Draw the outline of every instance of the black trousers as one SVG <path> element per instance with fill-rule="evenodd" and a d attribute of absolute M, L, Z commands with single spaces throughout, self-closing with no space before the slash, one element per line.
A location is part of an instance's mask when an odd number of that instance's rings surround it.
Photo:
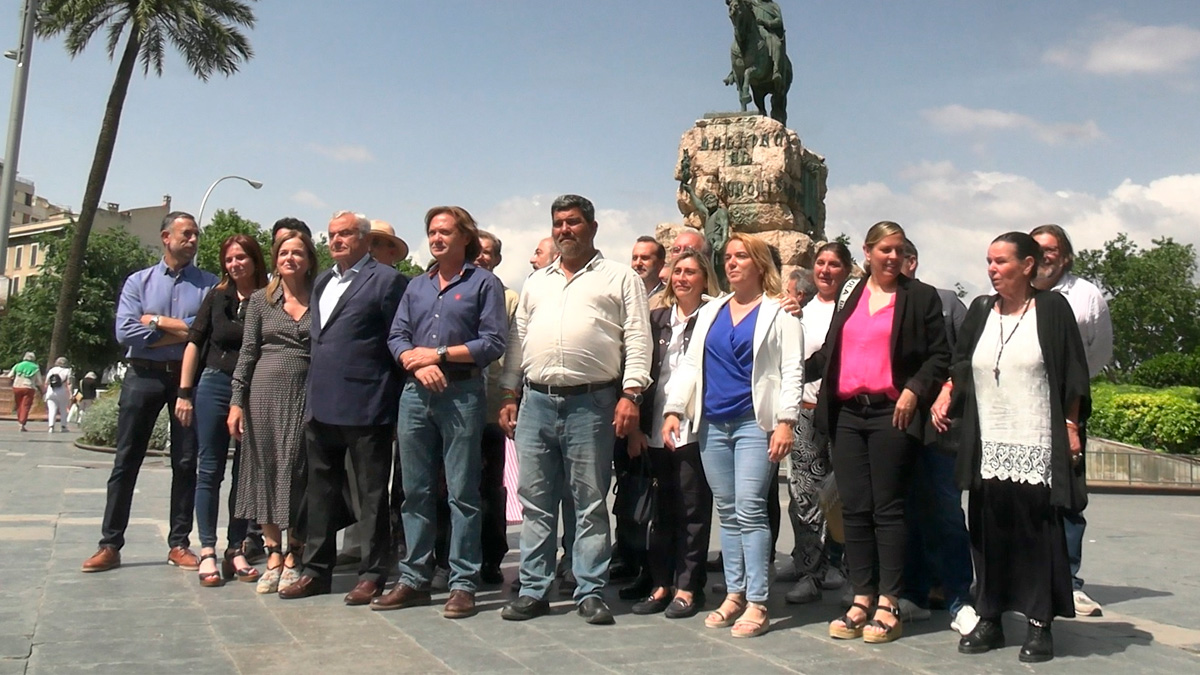
<path fill-rule="evenodd" d="M 919 440 L 893 426 L 894 402 L 864 407 L 852 402 L 843 402 L 838 413 L 832 451 L 832 459 L 837 484 L 843 504 L 846 558 L 850 581 L 856 595 L 886 595 L 896 599 L 903 589 L 902 581 L 907 533 L 904 516 L 905 502 Z"/>
<path fill-rule="evenodd" d="M 336 558 L 336 533 L 349 521 L 342 488 L 346 479 L 346 458 L 348 454 L 356 475 L 359 501 L 359 535 L 364 538 L 364 556 L 359 568 L 359 579 L 384 584 L 388 575 L 391 541 L 389 510 L 388 477 L 391 469 L 393 425 L 367 426 L 344 426 L 327 424 L 312 420 L 306 425 L 306 450 L 308 463 L 307 506 L 307 538 L 304 551 L 304 575 L 326 579 L 332 576 Z"/>
<path fill-rule="evenodd" d="M 678 447 L 674 452 L 664 448 L 651 448 L 647 449 L 652 475 L 657 480 L 658 490 L 654 520 L 649 543 L 649 568 L 654 585 L 693 592 L 703 590 L 707 582 L 705 566 L 711 532 L 712 506 L 713 498 L 701 464 L 699 446 L 696 442 Z"/>
<path fill-rule="evenodd" d="M 107 500 L 102 526 L 101 546 L 123 547 L 136 483 L 155 423 L 163 407 L 167 406 L 170 413 L 170 454 L 172 473 L 170 500 L 170 530 L 167 541 L 171 547 L 189 546 L 189 536 L 193 523 L 197 469 L 198 444 L 194 426 L 185 427 L 178 422 L 173 413 L 178 386 L 179 373 L 129 366 L 121 388 L 117 429 L 117 445 L 113 468 L 107 486 Z"/>

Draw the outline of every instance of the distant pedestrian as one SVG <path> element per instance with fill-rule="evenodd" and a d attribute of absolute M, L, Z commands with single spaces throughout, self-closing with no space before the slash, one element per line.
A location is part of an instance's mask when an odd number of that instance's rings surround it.
<path fill-rule="evenodd" d="M 27 431 L 26 424 L 36 394 L 44 385 L 44 379 L 39 365 L 34 362 L 35 356 L 34 352 L 25 352 L 22 361 L 14 365 L 5 375 L 13 379 L 14 404 L 16 409 L 17 417 L 22 432 Z"/>
<path fill-rule="evenodd" d="M 68 432 L 67 420 L 73 386 L 73 374 L 65 357 L 60 357 L 55 360 L 55 364 L 47 371 L 44 393 L 44 399 L 47 405 L 48 425 L 48 432 L 54 432 L 56 417 L 61 420 L 61 431 Z"/>

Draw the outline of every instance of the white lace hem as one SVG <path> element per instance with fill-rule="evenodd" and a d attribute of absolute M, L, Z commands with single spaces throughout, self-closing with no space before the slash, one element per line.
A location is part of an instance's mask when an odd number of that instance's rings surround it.
<path fill-rule="evenodd" d="M 1034 485 L 1051 486 L 1051 449 L 1049 445 L 1022 444 L 982 440 L 981 475 L 984 479 L 1006 480 Z"/>

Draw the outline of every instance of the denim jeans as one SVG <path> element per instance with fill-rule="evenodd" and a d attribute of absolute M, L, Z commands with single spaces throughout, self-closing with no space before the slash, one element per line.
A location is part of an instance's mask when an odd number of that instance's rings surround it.
<path fill-rule="evenodd" d="M 702 419 L 699 430 L 699 441 L 705 474 L 712 491 L 720 524 L 720 539 L 723 556 L 724 575 L 728 593 L 745 593 L 748 601 L 766 603 L 769 593 L 768 569 L 772 545 L 772 538 L 767 505 L 769 490 L 777 490 L 778 465 L 770 461 L 768 454 L 769 435 L 760 428 L 752 413 L 728 422 L 709 422 Z"/>
<path fill-rule="evenodd" d="M 921 607 L 927 607 L 929 592 L 936 576 L 942 582 L 948 610 L 953 615 L 965 604 L 970 603 L 970 586 L 973 578 L 969 536 L 962 507 L 961 493 L 955 482 L 955 457 L 938 451 L 937 443 L 924 446 L 918 451 L 906 507 L 907 538 L 903 596 Z"/>
<path fill-rule="evenodd" d="M 1084 586 L 1084 581 L 1079 575 L 1082 559 L 1082 548 L 1087 522 L 1082 511 L 1074 511 L 1067 509 L 1063 509 L 1063 524 L 1067 542 L 1068 556 L 1074 591 L 1082 590 Z"/>
<path fill-rule="evenodd" d="M 399 565 L 400 582 L 417 589 L 427 589 L 432 576 L 436 535 L 438 468 L 444 464 L 451 517 L 449 560 L 451 572 L 449 588 L 474 593 L 478 585 L 482 560 L 481 533 L 482 518 L 480 488 L 481 465 L 481 441 L 486 411 L 484 384 L 481 378 L 449 382 L 444 392 L 433 392 L 411 379 L 405 384 L 400 398 L 398 436 L 403 476 L 404 500 L 401 511 L 407 550 Z"/>
<path fill-rule="evenodd" d="M 198 445 L 197 478 L 195 497 L 196 518 L 201 548 L 215 548 L 217 543 L 217 527 L 220 503 L 220 488 L 225 474 L 230 437 L 227 424 L 231 395 L 231 375 L 212 368 L 204 368 L 194 392 L 194 421 Z M 234 468 L 229 499 L 230 519 L 227 534 L 227 546 L 239 547 L 247 533 L 248 521 L 232 516 L 237 486 L 238 460 L 235 454 Z"/>
<path fill-rule="evenodd" d="M 606 499 L 612 476 L 612 460 L 615 437 L 613 422 L 618 393 L 616 386 L 593 392 L 569 396 L 544 394 L 526 387 L 522 398 L 515 438 L 519 461 L 519 482 L 518 495 L 524 510 L 524 519 L 521 535 L 521 595 L 543 600 L 554 577 L 558 510 L 563 497 L 564 485 L 568 486 L 576 508 L 576 533 L 572 554 L 572 568 L 578 584 L 574 594 L 576 604 L 589 597 L 600 597 L 606 584 L 612 552 L 611 529 Z"/>

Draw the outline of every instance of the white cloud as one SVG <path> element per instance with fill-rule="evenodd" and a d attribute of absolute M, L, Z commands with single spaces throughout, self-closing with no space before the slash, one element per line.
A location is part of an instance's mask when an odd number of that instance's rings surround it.
<path fill-rule="evenodd" d="M 323 145 L 311 142 L 307 147 L 311 151 L 338 162 L 344 162 L 363 163 L 373 161 L 374 157 L 370 150 L 364 146 L 347 144 L 333 145 Z"/>
<path fill-rule="evenodd" d="M 1145 75 L 1168 74 L 1184 72 L 1200 58 L 1200 30 L 1184 25 L 1156 26 L 1140 26 L 1124 22 L 1097 22 L 1078 39 L 1070 43 L 1047 50 L 1043 55 L 1043 61 L 1050 64 L 1100 75 Z"/>
<path fill-rule="evenodd" d="M 489 231 L 501 239 L 503 259 L 495 273 L 511 288 L 519 289 L 531 269 L 528 261 L 540 240 L 551 234 L 549 206 L 554 196 L 535 195 L 531 197 L 513 197 L 475 214 L 481 228 Z M 606 257 L 626 262 L 636 238 L 644 234 L 654 235 L 655 226 L 664 221 L 682 221 L 682 217 L 659 205 L 631 210 L 598 209 L 596 213 L 598 228 L 595 245 Z"/>
<path fill-rule="evenodd" d="M 324 209 L 329 208 L 327 204 L 315 194 L 309 191 L 301 190 L 291 195 L 290 199 L 294 202 L 309 207 L 320 209 Z"/>
<path fill-rule="evenodd" d="M 859 258 L 861 241 L 870 224 L 885 219 L 900 222 L 921 251 L 920 277 L 938 286 L 952 289 L 955 282 L 962 282 L 973 294 L 989 291 L 984 260 L 988 244 L 997 235 L 1011 230 L 1028 231 L 1039 224 L 1058 223 L 1068 231 L 1077 250 L 1099 247 L 1123 231 L 1145 247 L 1156 237 L 1171 237 L 1182 243 L 1200 244 L 1200 174 L 1166 176 L 1143 185 L 1126 180 L 1104 195 L 1045 187 L 1026 177 L 1007 173 L 959 170 L 947 162 L 915 164 L 900 174 L 905 187 L 896 190 L 879 182 L 831 188 L 827 197 L 828 231 L 832 236 L 844 231 L 856 244 L 854 251 Z"/>
<path fill-rule="evenodd" d="M 1087 143 L 1103 138 L 1103 134 L 1096 123 L 1091 120 L 1079 123 L 1045 123 L 1023 114 L 999 110 L 970 108 L 957 104 L 952 104 L 943 107 L 924 110 L 921 115 L 937 130 L 952 134 L 976 134 L 1000 131 L 1017 131 L 1027 133 L 1044 144 L 1055 145 L 1070 142 Z"/>

